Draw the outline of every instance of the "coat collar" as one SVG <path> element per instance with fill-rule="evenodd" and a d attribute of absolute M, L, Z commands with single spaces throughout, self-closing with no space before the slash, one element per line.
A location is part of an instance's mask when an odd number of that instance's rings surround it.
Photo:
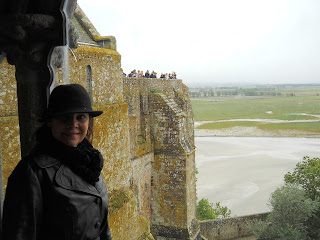
<path fill-rule="evenodd" d="M 34 157 L 34 160 L 40 168 L 45 168 L 50 167 L 54 165 L 56 165 L 62 162 L 59 161 L 59 160 L 49 156 L 45 154 L 41 154 L 39 155 Z"/>
<path fill-rule="evenodd" d="M 61 165 L 56 173 L 55 178 L 57 184 L 63 188 L 74 191 L 79 191 L 90 194 L 98 196 L 100 196 L 101 190 L 102 192 L 104 182 L 100 174 L 99 179 L 99 181 L 95 183 L 95 186 L 94 186 L 81 178 L 81 177 L 74 173 L 70 168 L 65 165 L 60 163 L 62 162 L 61 161 L 46 154 L 37 154 L 34 160 L 39 167 L 42 168 L 49 168 L 55 165 L 61 164 L 60 165 Z"/>
<path fill-rule="evenodd" d="M 58 171 L 57 171 L 55 179 L 58 185 L 66 189 L 74 191 L 79 191 L 98 196 L 100 196 L 100 192 L 102 191 L 102 183 L 103 181 L 101 175 L 99 177 L 99 181 L 95 183 L 95 187 L 87 182 L 73 172 L 70 168 L 63 164 L 62 164 Z"/>

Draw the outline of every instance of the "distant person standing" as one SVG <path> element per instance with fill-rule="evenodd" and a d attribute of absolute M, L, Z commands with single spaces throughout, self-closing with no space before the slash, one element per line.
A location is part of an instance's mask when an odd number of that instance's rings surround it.
<path fill-rule="evenodd" d="M 157 78 L 157 73 L 154 71 L 153 70 L 150 76 L 152 78 Z"/>
<path fill-rule="evenodd" d="M 173 72 L 172 75 L 172 79 L 177 79 L 176 74 L 176 72 Z"/>
<path fill-rule="evenodd" d="M 148 78 L 150 78 L 150 74 L 148 69 L 145 73 L 145 77 Z"/>

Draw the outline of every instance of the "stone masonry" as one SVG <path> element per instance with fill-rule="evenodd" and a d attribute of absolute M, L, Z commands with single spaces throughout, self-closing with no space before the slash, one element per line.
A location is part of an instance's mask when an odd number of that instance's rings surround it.
<path fill-rule="evenodd" d="M 149 239 L 168 240 L 179 239 L 183 240 L 194 239 L 200 239 L 199 224 L 196 219 L 195 151 L 194 143 L 193 116 L 187 88 L 180 80 L 149 79 L 121 78 L 121 56 L 116 50 L 116 42 L 113 36 L 101 37 L 82 11 L 78 6 L 72 20 L 78 34 L 78 47 L 69 51 L 67 63 L 69 64 L 69 79 L 65 82 L 61 68 L 57 70 L 53 85 L 69 83 L 78 83 L 84 86 L 90 94 L 94 108 L 104 111 L 103 115 L 95 119 L 94 128 L 93 145 L 101 151 L 105 161 L 102 173 L 107 185 L 110 199 L 109 208 L 110 212 L 109 217 L 113 239 L 118 240 L 130 239 L 137 240 Z M 17 89 L 15 75 L 15 67 L 8 64 L 7 59 L 2 57 L 0 64 L 0 129 L 1 163 L 2 195 L 4 195 L 8 176 L 21 158 L 17 98 Z"/>

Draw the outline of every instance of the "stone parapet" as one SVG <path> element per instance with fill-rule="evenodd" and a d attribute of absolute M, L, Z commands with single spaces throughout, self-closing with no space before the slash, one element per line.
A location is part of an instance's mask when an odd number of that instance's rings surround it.
<path fill-rule="evenodd" d="M 211 240 L 225 240 L 249 237 L 253 235 L 251 230 L 251 226 L 253 225 L 255 221 L 262 220 L 260 221 L 265 221 L 269 213 L 262 213 L 260 214 L 250 215 L 238 217 L 229 218 L 214 220 L 200 221 L 200 227 L 201 233 L 206 239 Z"/>

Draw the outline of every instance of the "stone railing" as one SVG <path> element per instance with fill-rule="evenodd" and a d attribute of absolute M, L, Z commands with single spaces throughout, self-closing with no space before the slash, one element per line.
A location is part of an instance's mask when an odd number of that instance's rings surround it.
<path fill-rule="evenodd" d="M 223 240 L 234 239 L 253 236 L 252 231 L 251 233 L 251 228 L 254 222 L 259 220 L 261 221 L 265 221 L 269 213 L 262 213 L 260 214 L 250 215 L 238 217 L 221 219 L 217 220 L 209 220 L 200 222 L 200 230 L 202 235 L 208 240 L 217 240 L 215 239 Z"/>

